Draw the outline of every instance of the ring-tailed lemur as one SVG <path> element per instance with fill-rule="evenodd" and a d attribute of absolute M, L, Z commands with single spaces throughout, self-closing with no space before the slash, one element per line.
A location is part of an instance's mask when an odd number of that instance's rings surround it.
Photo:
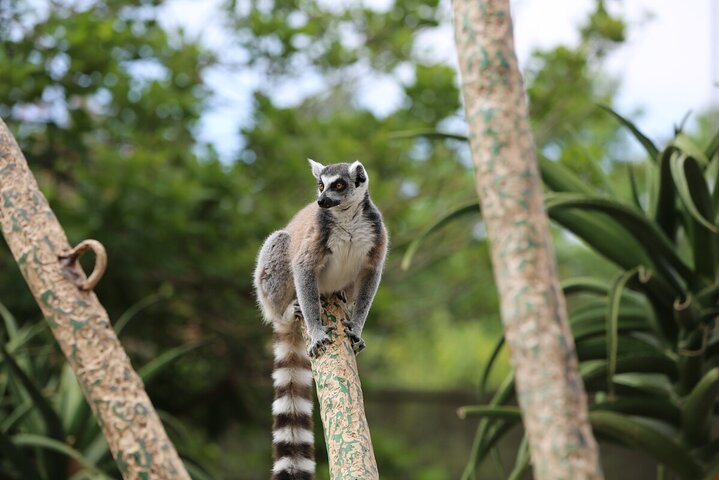
<path fill-rule="evenodd" d="M 365 347 L 361 333 L 380 280 L 387 250 L 388 238 L 380 213 L 370 199 L 368 191 L 368 176 L 361 162 L 335 164 L 326 166 L 309 159 L 313 175 L 318 180 L 319 198 L 299 211 L 284 229 L 273 233 L 265 241 L 258 255 L 254 279 L 255 288 L 264 319 L 274 327 L 274 372 L 275 398 L 272 405 L 273 424 L 274 479 L 313 479 L 315 469 L 312 424 L 312 373 L 308 354 L 313 357 L 319 356 L 330 341 L 328 330 L 321 322 L 320 295 L 341 293 L 349 304 L 354 302 L 351 318 L 342 321 L 356 353 Z M 297 320 L 302 318 L 306 323 L 311 344 L 307 353 Z"/>

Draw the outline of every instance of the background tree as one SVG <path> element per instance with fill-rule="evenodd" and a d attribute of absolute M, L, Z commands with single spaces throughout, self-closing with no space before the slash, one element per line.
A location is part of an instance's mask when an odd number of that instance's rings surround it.
<path fill-rule="evenodd" d="M 515 54 L 511 14 L 508 1 L 496 0 L 480 4 L 456 0 L 454 4 L 454 22 L 471 150 L 476 169 L 477 188 L 492 250 L 492 258 L 500 294 L 504 335 L 511 354 L 518 400 L 521 407 L 535 475 L 541 479 L 602 479 L 598 449 L 588 422 L 587 399 L 579 373 L 575 349 L 566 311 L 566 304 L 556 271 L 553 247 L 546 217 L 523 83 Z"/>

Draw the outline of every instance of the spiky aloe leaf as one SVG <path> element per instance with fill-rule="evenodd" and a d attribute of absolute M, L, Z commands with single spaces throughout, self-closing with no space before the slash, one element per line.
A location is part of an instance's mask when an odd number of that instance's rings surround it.
<path fill-rule="evenodd" d="M 576 341 L 576 345 L 577 355 L 580 361 L 603 359 L 607 359 L 607 341 L 606 336 L 594 336 L 580 339 Z M 629 333 L 620 335 L 617 340 L 617 347 L 618 355 L 645 354 L 655 354 L 661 351 L 655 346 L 649 344 L 640 338 L 636 338 Z"/>
<path fill-rule="evenodd" d="M 670 144 L 675 146 L 688 155 L 696 159 L 701 164 L 702 170 L 708 166 L 709 160 L 705 154 L 705 153 L 690 137 L 683 133 L 678 133 Z"/>
<path fill-rule="evenodd" d="M 556 192 L 581 193 L 586 194 L 591 194 L 594 192 L 589 185 L 580 179 L 572 172 L 558 162 L 550 160 L 542 155 L 538 155 L 539 168 L 543 182 L 552 190 Z"/>
<path fill-rule="evenodd" d="M 704 151 L 706 157 L 710 162 L 719 151 L 719 130 L 717 132 L 707 146 Z"/>
<path fill-rule="evenodd" d="M 637 395 L 633 396 L 628 396 L 607 401 L 603 401 L 595 404 L 590 407 L 592 411 L 609 411 L 615 413 L 656 419 L 672 425 L 678 428 L 681 423 L 681 411 L 679 407 L 669 399 L 655 396 L 643 395 Z"/>
<path fill-rule="evenodd" d="M 496 343 L 484 368 L 482 374 L 479 385 L 479 398 L 482 399 L 486 392 L 486 388 L 488 380 L 491 374 L 492 370 L 499 355 L 504 345 L 505 341 L 503 336 L 501 336 Z"/>
<path fill-rule="evenodd" d="M 187 470 L 193 480 L 213 480 L 217 477 L 215 477 L 209 473 L 201 466 L 199 462 L 192 458 L 188 458 L 186 455 L 182 455 L 182 459 L 183 463 Z"/>
<path fill-rule="evenodd" d="M 615 111 L 608 106 L 604 105 L 600 105 L 600 107 L 612 115 L 624 126 L 628 129 L 644 148 L 651 159 L 656 162 L 659 152 L 657 148 L 651 140 L 639 130 L 633 122 L 632 122 Z"/>
<path fill-rule="evenodd" d="M 57 414 L 53 409 L 50 403 L 34 383 L 22 369 L 3 344 L 0 348 L 3 359 L 8 366 L 8 372 L 17 383 L 21 385 L 33 403 L 39 413 L 45 427 L 45 432 L 49 438 L 59 441 L 63 440 L 65 437 L 61 421 Z M 50 479 L 61 479 L 66 468 L 66 460 L 54 452 L 47 454 L 47 472 Z"/>
<path fill-rule="evenodd" d="M 713 212 L 713 207 L 710 194 L 701 167 L 694 157 L 683 155 L 673 155 L 670 161 L 670 166 L 673 179 L 680 197 L 685 206 L 694 219 L 710 231 L 716 233 L 719 231 L 712 221 L 714 217 Z"/>
<path fill-rule="evenodd" d="M 635 207 L 640 211 L 644 211 L 640 198 L 639 188 L 638 187 L 635 176 L 634 171 L 631 164 L 627 164 L 628 171 L 628 175 L 630 186 L 632 196 L 631 197 Z"/>
<path fill-rule="evenodd" d="M 546 205 L 550 216 L 559 211 L 578 208 L 587 211 L 602 213 L 608 215 L 615 221 L 646 250 L 653 262 L 656 269 L 676 290 L 679 297 L 683 294 L 684 288 L 677 277 L 677 274 L 688 283 L 692 285 L 695 283 L 694 273 L 677 254 L 675 247 L 655 224 L 633 209 L 611 200 L 604 198 L 573 194 L 563 194 L 553 193 L 546 196 Z M 615 249 L 625 248 L 625 242 L 615 245 Z M 640 265 L 635 263 L 632 267 Z"/>
<path fill-rule="evenodd" d="M 2 458 L 4 458 L 15 467 L 20 475 L 20 478 L 27 479 L 41 479 L 42 477 L 34 462 L 29 459 L 21 449 L 16 446 L 11 437 L 3 433 L 0 433 L 0 453 L 2 453 Z"/>
<path fill-rule="evenodd" d="M 457 219 L 467 215 L 480 215 L 480 204 L 475 200 L 470 202 L 456 208 L 441 218 L 429 227 L 410 243 L 402 259 L 401 266 L 402 270 L 407 270 L 420 244 L 432 233 L 440 229 L 449 223 Z"/>
<path fill-rule="evenodd" d="M 24 446 L 44 449 L 59 453 L 67 457 L 72 459 L 90 472 L 91 472 L 94 478 L 105 480 L 111 480 L 111 478 L 105 474 L 84 457 L 81 453 L 64 442 L 51 438 L 34 434 L 17 434 L 12 437 L 12 440 L 15 445 L 20 447 Z"/>
<path fill-rule="evenodd" d="M 526 433 L 523 437 L 517 452 L 517 455 L 514 468 L 510 474 L 507 480 L 520 480 L 530 465 L 530 457 L 528 439 Z"/>
<path fill-rule="evenodd" d="M 13 409 L 12 413 L 4 418 L 0 424 L 0 433 L 8 433 L 14 428 L 16 424 L 23 420 L 33 409 L 33 405 L 32 401 L 28 401 L 24 402 L 15 408 Z"/>
<path fill-rule="evenodd" d="M 169 350 L 163 353 L 146 364 L 137 371 L 144 383 L 148 383 L 163 371 L 172 365 L 173 362 L 187 354 L 210 343 L 213 339 L 208 338 L 176 347 Z"/>
<path fill-rule="evenodd" d="M 393 132 L 388 135 L 388 138 L 393 139 L 402 139 L 423 137 L 433 139 L 438 139 L 442 140 L 447 139 L 467 142 L 469 138 L 465 135 L 439 131 L 434 129 L 429 129 L 423 128 L 421 129 L 416 129 L 403 131 Z"/>
<path fill-rule="evenodd" d="M 605 281 L 592 277 L 576 277 L 572 278 L 566 279 L 561 282 L 561 286 L 565 295 L 566 296 L 583 293 L 588 294 L 600 295 L 602 296 L 607 294 L 608 288 Z"/>
<path fill-rule="evenodd" d="M 607 326 L 606 318 L 607 312 L 607 301 L 601 303 L 593 304 L 583 307 L 572 312 L 570 316 L 570 326 L 576 342 L 598 335 L 605 335 Z M 651 327 L 646 309 L 640 306 L 622 305 L 619 314 L 617 326 L 618 330 L 622 332 L 641 331 L 650 331 Z"/>
<path fill-rule="evenodd" d="M 39 389 L 23 370 L 19 366 L 12 355 L 8 352 L 4 346 L 0 346 L 0 351 L 9 368 L 9 372 L 12 376 L 26 391 L 43 420 L 48 436 L 52 438 L 60 440 L 64 438 L 64 433 L 61 421 L 57 414 Z"/>
<path fill-rule="evenodd" d="M 644 452 L 648 454 L 658 462 L 664 464 L 683 478 L 691 479 L 700 478 L 702 474 L 702 468 L 685 448 L 667 436 L 661 431 L 628 416 L 607 411 L 591 411 L 589 415 L 589 419 L 595 432 L 599 432 L 613 438 L 620 443 Z"/>
<path fill-rule="evenodd" d="M 119 335 L 133 318 L 134 318 L 143 310 L 163 300 L 170 298 L 173 293 L 172 287 L 164 285 L 158 291 L 143 298 L 123 312 L 113 325 L 116 334 Z"/>
<path fill-rule="evenodd" d="M 462 480 L 466 480 L 473 478 L 477 466 L 483 459 L 494 447 L 496 443 L 513 425 L 502 421 L 498 421 L 494 422 L 487 418 L 483 418 L 478 426 L 470 453 L 470 457 L 461 477 Z M 514 392 L 514 374 L 509 374 L 498 388 L 488 406 L 500 406 L 507 402 Z"/>
<path fill-rule="evenodd" d="M 577 209 L 555 209 L 548 210 L 549 217 L 567 230 L 581 239 L 592 249 L 609 260 L 621 267 L 627 269 L 643 264 L 650 265 L 651 260 L 634 238 L 627 236 L 625 231 L 614 222 L 607 218 Z"/>
<path fill-rule="evenodd" d="M 2 317 L 6 332 L 7 332 L 7 339 L 10 340 L 14 339 L 16 337 L 18 330 L 17 323 L 14 316 L 12 314 L 6 307 L 3 303 L 0 302 L 0 316 Z"/>
<path fill-rule="evenodd" d="M 619 274 L 614 281 L 608 295 L 609 300 L 606 318 L 606 341 L 608 366 L 607 371 L 607 384 L 609 391 L 610 397 L 614 397 L 614 385 L 613 380 L 616 370 L 618 347 L 619 317 L 620 305 L 624 288 L 631 279 L 638 275 L 640 267 L 638 267 Z"/>
<path fill-rule="evenodd" d="M 685 440 L 691 444 L 696 446 L 700 445 L 708 439 L 709 429 L 713 421 L 712 412 L 714 406 L 719 396 L 719 367 L 715 367 L 708 371 L 701 379 L 687 397 L 684 406 L 683 436 Z"/>
<path fill-rule="evenodd" d="M 713 222 L 715 217 L 713 202 L 701 168 L 696 160 L 692 157 L 681 155 L 677 155 L 671 158 L 671 171 L 677 191 L 682 202 L 693 220 L 688 231 L 691 242 L 695 268 L 699 275 L 708 281 L 714 281 L 716 272 L 716 251 L 717 235 L 719 231 Z"/>
<path fill-rule="evenodd" d="M 662 374 L 672 379 L 676 379 L 678 374 L 676 362 L 668 356 L 660 353 L 655 354 L 644 353 L 618 358 L 615 367 L 615 375 L 621 373 L 635 373 Z M 609 369 L 607 360 L 584 361 L 580 366 L 580 373 L 587 389 L 592 391 L 603 390 L 606 386 L 607 373 Z"/>
<path fill-rule="evenodd" d="M 677 227 L 676 198 L 676 190 L 671 171 L 671 159 L 680 154 L 679 150 L 673 146 L 669 146 L 662 151 L 659 160 L 659 171 L 657 199 L 653 216 L 658 225 L 671 241 L 675 240 Z"/>
<path fill-rule="evenodd" d="M 470 406 L 463 406 L 458 408 L 457 414 L 461 419 L 478 417 L 476 418 L 486 418 L 506 420 L 517 422 L 521 421 L 521 410 L 517 407 L 484 405 L 474 405 Z"/>

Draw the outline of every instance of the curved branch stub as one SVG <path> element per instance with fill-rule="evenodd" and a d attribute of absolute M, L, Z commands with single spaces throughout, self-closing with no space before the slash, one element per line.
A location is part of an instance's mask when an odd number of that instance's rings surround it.
<path fill-rule="evenodd" d="M 86 291 L 93 290 L 103 276 L 107 266 L 107 256 L 105 248 L 99 241 L 92 239 L 88 239 L 83 241 L 75 247 L 66 255 L 58 257 L 66 271 L 68 267 L 72 267 L 79 258 L 88 250 L 92 250 L 95 255 L 95 264 L 92 272 L 86 279 L 82 279 L 76 272 L 68 272 L 79 289 Z"/>

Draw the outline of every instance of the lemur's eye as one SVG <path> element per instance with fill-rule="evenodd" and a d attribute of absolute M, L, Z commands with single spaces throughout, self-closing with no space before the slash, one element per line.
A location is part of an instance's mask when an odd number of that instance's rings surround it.
<path fill-rule="evenodd" d="M 318 187 L 320 192 L 322 192 L 324 189 L 324 184 L 321 182 L 319 182 Z"/>
<path fill-rule="evenodd" d="M 340 191 L 344 189 L 345 188 L 345 184 L 341 182 L 337 182 L 334 186 L 334 189 L 338 191 Z"/>

